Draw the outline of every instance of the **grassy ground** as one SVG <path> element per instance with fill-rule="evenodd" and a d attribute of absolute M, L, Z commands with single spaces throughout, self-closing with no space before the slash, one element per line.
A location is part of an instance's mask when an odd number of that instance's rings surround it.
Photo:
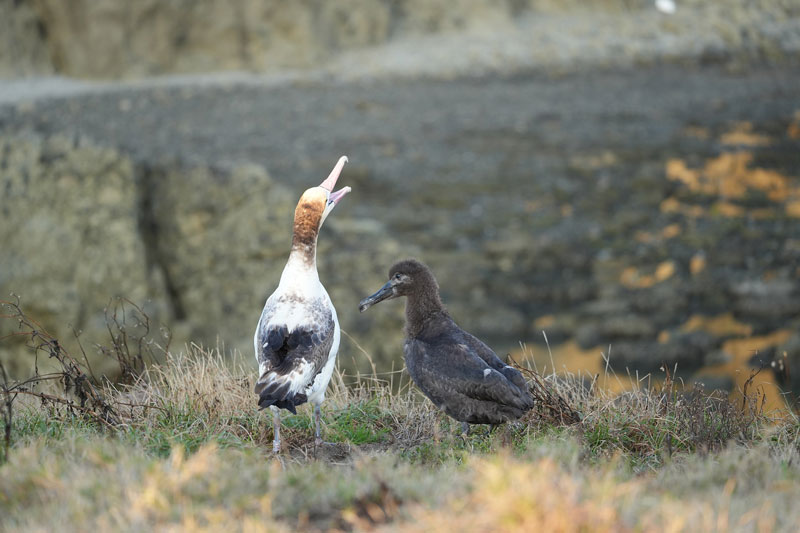
<path fill-rule="evenodd" d="M 527 374 L 541 402 L 525 419 L 493 431 L 478 426 L 466 438 L 458 434 L 459 425 L 437 411 L 408 384 L 367 377 L 335 376 L 324 407 L 324 437 L 331 443 L 315 449 L 310 407 L 283 416 L 284 447 L 280 456 L 271 455 L 272 430 L 267 417 L 256 409 L 252 388 L 255 375 L 248 365 L 221 357 L 218 351 L 193 347 L 137 375 L 128 385 L 87 387 L 74 377 L 69 378 L 74 404 L 64 404 L 65 392 L 51 384 L 26 386 L 36 397 L 16 387 L 7 460 L 0 468 L 0 529 L 7 531 L 174 531 L 293 531 L 298 530 L 501 531 L 796 531 L 800 523 L 800 421 L 789 413 L 761 413 L 757 391 L 734 400 L 696 391 L 683 391 L 669 381 L 656 389 L 641 389 L 611 397 L 585 379 Z M 565 405 L 575 409 L 581 420 L 566 424 L 572 413 Z M 388 376 L 398 382 L 403 373 Z"/>

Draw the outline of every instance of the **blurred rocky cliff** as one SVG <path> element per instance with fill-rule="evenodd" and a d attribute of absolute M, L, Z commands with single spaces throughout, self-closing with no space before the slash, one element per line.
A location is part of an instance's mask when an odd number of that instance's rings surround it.
<path fill-rule="evenodd" d="M 268 72 L 283 69 L 304 69 L 329 65 L 366 74 L 419 71 L 469 73 L 484 70 L 510 71 L 542 64 L 563 68 L 568 63 L 616 64 L 655 59 L 740 57 L 776 59 L 800 51 L 798 4 L 793 0 L 677 0 L 678 8 L 671 16 L 657 11 L 650 0 L 294 0 L 166 0 L 0 0 L 0 75 L 56 74 L 91 79 L 130 78 L 169 74 L 233 71 Z M 337 61 L 343 52 L 368 50 L 388 44 L 394 54 L 387 63 L 385 56 L 361 55 L 358 64 Z M 466 31 L 470 38 L 451 38 Z"/>
<path fill-rule="evenodd" d="M 239 349 L 250 358 L 253 329 L 266 296 L 274 289 L 288 253 L 293 207 L 302 190 L 321 181 L 341 154 L 351 156 L 340 183 L 354 188 L 328 220 L 320 238 L 319 268 L 346 330 L 340 358 L 346 367 L 370 369 L 358 342 L 385 371 L 400 362 L 403 304 L 389 301 L 360 316 L 356 302 L 380 286 L 392 261 L 410 255 L 428 261 L 440 278 L 444 299 L 457 320 L 503 354 L 516 351 L 521 340 L 540 345 L 546 331 L 560 365 L 597 372 L 604 366 L 601 351 L 617 371 L 657 372 L 661 364 L 675 365 L 712 386 L 735 387 L 730 371 L 788 354 L 799 362 L 800 260 L 800 6 L 791 1 L 679 1 L 675 15 L 660 13 L 650 2 L 460 1 L 222 2 L 0 1 L 0 73 L 0 265 L 0 293 L 21 295 L 23 308 L 63 339 L 80 329 L 87 346 L 105 339 L 104 308 L 113 296 L 126 296 L 173 332 L 175 345 L 193 341 Z M 27 371 L 11 344 L 3 343 L 1 356 Z M 236 73 L 152 79 L 148 76 L 224 71 Z"/>

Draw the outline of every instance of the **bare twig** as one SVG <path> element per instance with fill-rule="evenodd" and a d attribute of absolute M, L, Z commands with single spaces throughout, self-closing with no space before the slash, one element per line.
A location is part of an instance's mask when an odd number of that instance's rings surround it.
<path fill-rule="evenodd" d="M 128 299 L 124 298 L 113 298 L 105 309 L 106 326 L 111 342 L 111 347 L 98 346 L 99 351 L 117 361 L 120 371 L 119 381 L 131 383 L 142 373 L 147 365 L 156 362 L 157 358 L 154 353 L 155 342 L 150 338 L 151 326 L 149 317 L 140 307 Z M 170 340 L 168 336 L 167 345 Z"/>
<path fill-rule="evenodd" d="M 7 301 L 0 301 L 0 307 L 7 312 L 0 314 L 0 318 L 16 321 L 19 330 L 16 334 L 27 338 L 27 344 L 34 352 L 36 357 L 40 351 L 58 362 L 61 367 L 58 379 L 62 382 L 65 394 L 74 394 L 78 401 L 79 410 L 103 426 L 114 425 L 119 421 L 114 408 L 106 399 L 98 384 L 85 373 L 80 363 L 72 357 L 64 347 L 37 322 L 24 313 L 17 298 L 15 302 Z M 43 399 L 42 393 L 27 390 L 26 386 L 47 379 L 53 379 L 53 375 L 39 376 L 37 363 L 34 376 L 25 381 L 5 387 L 10 392 L 37 395 Z M 73 405 L 74 401 L 61 397 L 59 403 Z"/>
<path fill-rule="evenodd" d="M 4 365 L 0 359 L 0 373 L 2 376 L 2 382 L 0 389 L 3 394 L 3 411 L 4 433 L 3 445 L 4 451 L 2 457 L 0 457 L 0 464 L 5 463 L 8 459 L 11 441 L 12 422 L 13 410 L 13 403 L 14 397 L 8 387 L 8 377 Z"/>

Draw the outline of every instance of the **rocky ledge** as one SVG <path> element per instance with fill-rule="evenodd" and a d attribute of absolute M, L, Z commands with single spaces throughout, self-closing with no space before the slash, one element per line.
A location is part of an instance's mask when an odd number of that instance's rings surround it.
<path fill-rule="evenodd" d="M 800 114 L 798 70 L 765 68 L 736 73 L 722 67 L 660 67 L 551 76 L 364 83 L 223 84 L 124 88 L 0 107 L 0 225 L 3 245 L 0 291 L 18 293 L 30 314 L 63 336 L 73 327 L 84 331 L 84 338 L 101 341 L 105 330 L 103 309 L 112 295 L 128 296 L 173 331 L 176 341 L 220 342 L 249 354 L 253 328 L 266 295 L 273 289 L 288 252 L 292 211 L 302 189 L 319 181 L 343 152 L 351 157 L 341 182 L 354 188 L 327 223 L 320 241 L 319 268 L 347 331 L 340 359 L 346 367 L 370 368 L 353 339 L 385 370 L 399 363 L 402 305 L 389 305 L 359 316 L 356 302 L 381 284 L 391 261 L 409 255 L 423 258 L 438 273 L 445 302 L 459 322 L 503 353 L 516 351 L 521 340 L 543 350 L 542 329 L 565 366 L 602 369 L 601 351 L 618 371 L 653 371 L 665 364 L 714 380 L 716 370 L 784 354 L 796 365 L 800 250 Z"/>

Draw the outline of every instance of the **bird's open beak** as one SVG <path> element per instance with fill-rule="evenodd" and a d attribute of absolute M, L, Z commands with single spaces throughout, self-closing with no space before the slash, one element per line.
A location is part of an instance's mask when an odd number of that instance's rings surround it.
<path fill-rule="evenodd" d="M 359 304 L 359 311 L 363 312 L 370 307 L 384 300 L 392 298 L 396 296 L 392 283 L 390 281 L 385 284 L 374 294 L 361 300 Z"/>
<path fill-rule="evenodd" d="M 338 203 L 347 193 L 351 192 L 351 187 L 347 186 L 335 192 L 331 192 L 328 198 L 328 203 L 338 204 Z"/>
<path fill-rule="evenodd" d="M 329 191 L 328 203 L 336 204 L 352 189 L 348 186 L 334 192 L 333 190 L 340 175 L 344 165 L 348 160 L 347 156 L 341 156 L 337 163 L 327 178 L 322 182 L 323 183 L 319 186 Z"/>

